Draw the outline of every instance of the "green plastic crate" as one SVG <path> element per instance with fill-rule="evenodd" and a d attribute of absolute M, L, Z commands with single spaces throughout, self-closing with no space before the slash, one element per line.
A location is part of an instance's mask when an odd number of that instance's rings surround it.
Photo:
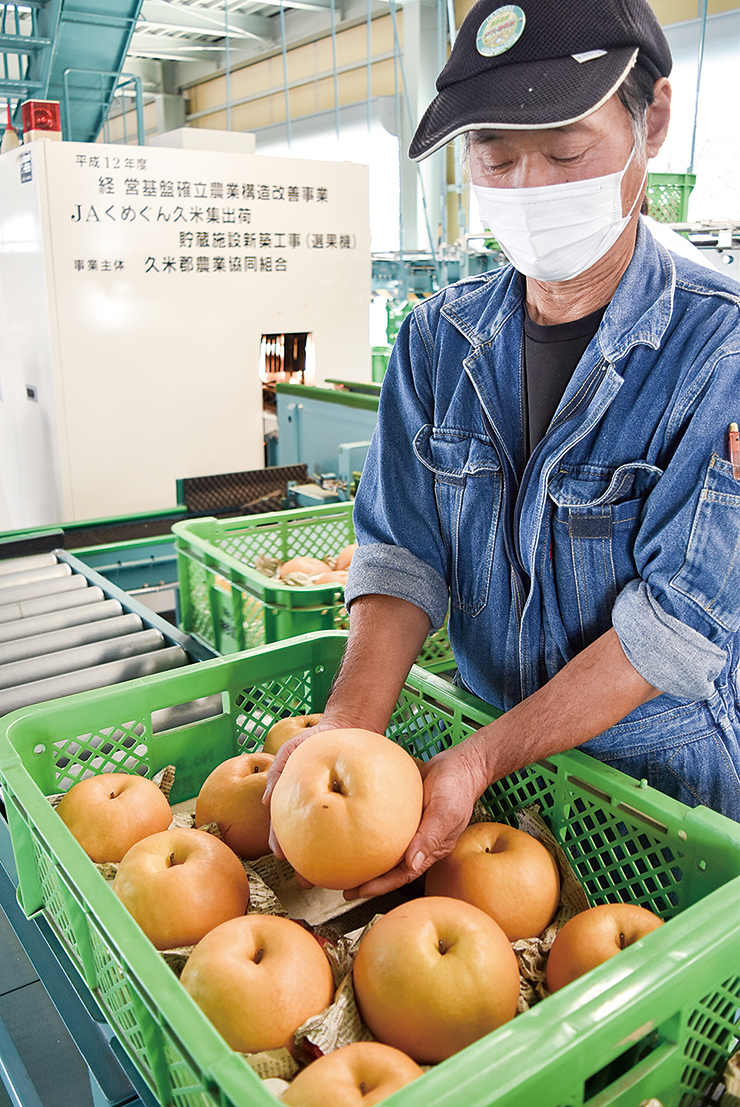
<path fill-rule="evenodd" d="M 371 362 L 372 370 L 372 380 L 375 382 L 382 382 L 386 372 L 392 348 L 389 346 L 373 346 L 371 352 L 372 358 Z"/>
<path fill-rule="evenodd" d="M 513 823 L 518 809 L 536 803 L 575 868 L 592 904 L 625 899 L 651 908 L 671 921 L 605 964 L 434 1068 L 387 1100 L 396 1107 L 632 1107 L 653 1095 L 667 1107 L 699 1107 L 737 1043 L 740 984 L 740 826 L 706 809 L 689 809 L 575 750 L 507 777 L 483 796 L 493 817 Z M 250 652 L 17 711 L 0 722 L 0 777 L 20 883 L 18 895 L 27 914 L 42 912 L 60 937 L 118 1039 L 160 1101 L 172 1107 L 274 1107 L 275 1101 L 241 1056 L 232 1052 L 184 990 L 43 797 L 69 788 L 82 773 L 126 769 L 151 775 L 170 762 L 177 766 L 173 803 L 192 796 L 216 763 L 242 750 L 258 747 L 275 716 L 321 710 L 347 637 L 331 632 L 298 638 Z M 491 717 L 491 708 L 435 676 L 414 667 L 399 697 L 387 734 L 422 759 L 455 744 Z M 163 712 L 215 698 L 217 715 L 186 725 L 166 724 Z"/>
<path fill-rule="evenodd" d="M 251 566 L 259 554 L 286 560 L 295 556 L 335 557 L 343 547 L 355 541 L 352 517 L 353 503 L 347 502 L 227 519 L 205 518 L 178 522 L 172 526 L 176 546 L 180 595 L 181 627 L 221 654 L 242 651 L 307 633 L 347 628 L 348 620 L 342 585 L 296 587 L 267 578 Z M 416 663 L 434 673 L 455 668 L 446 622 L 439 631 L 427 638 Z"/>
<path fill-rule="evenodd" d="M 696 181 L 696 175 L 692 173 L 656 173 L 648 174 L 647 194 L 649 215 L 657 221 L 664 223 L 686 223 L 690 195 Z"/>

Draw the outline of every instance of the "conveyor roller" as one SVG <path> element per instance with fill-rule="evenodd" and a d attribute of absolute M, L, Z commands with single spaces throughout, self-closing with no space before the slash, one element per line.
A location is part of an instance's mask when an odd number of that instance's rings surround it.
<path fill-rule="evenodd" d="M 8 593 L 0 592 L 0 623 L 63 609 L 68 607 L 101 601 L 106 597 L 101 589 L 89 588 L 84 577 L 74 576 L 67 579 L 67 587 L 20 601 L 16 600 L 10 601 Z"/>
<path fill-rule="evenodd" d="M 0 643 L 43 634 L 103 619 L 111 619 L 123 613 L 122 603 L 114 599 L 103 599 L 96 603 L 93 595 L 88 603 L 5 622 L 0 621 Z M 99 589 L 91 588 L 88 591 L 102 595 Z M 80 598 L 87 593 L 77 593 L 74 598 Z"/>
<path fill-rule="evenodd" d="M 186 652 L 179 646 L 173 646 L 165 649 L 96 666 L 88 669 L 11 688 L 0 690 L 0 716 L 19 708 L 59 698 L 72 694 L 119 683 L 185 665 L 189 661 Z"/>
<path fill-rule="evenodd" d="M 85 578 L 68 573 L 48 580 L 39 580 L 24 583 L 5 588 L 0 587 L 0 603 L 4 606 L 42 597 L 49 597 L 88 587 Z"/>
<path fill-rule="evenodd" d="M 6 575 L 24 571 L 31 569 L 58 564 L 58 560 L 54 553 L 49 553 L 29 555 L 5 560 L 0 560 L 0 578 Z"/>
<path fill-rule="evenodd" d="M 160 632 L 154 629 L 143 629 L 134 633 L 112 638 L 106 641 L 89 643 L 72 649 L 65 649 L 55 653 L 19 660 L 0 666 L 0 688 L 7 688 L 65 674 L 164 648 L 164 640 Z"/>
<path fill-rule="evenodd" d="M 186 665 L 191 660 L 185 647 L 186 638 L 128 596 L 64 552 L 0 560 L 0 716 L 19 708 Z"/>
<path fill-rule="evenodd" d="M 5 594 L 3 590 L 22 587 L 28 585 L 38 584 L 70 577 L 72 573 L 69 565 L 58 563 L 53 565 L 34 567 L 28 567 L 24 569 L 6 573 L 0 576 L 0 597 Z"/>
<path fill-rule="evenodd" d="M 133 633 L 142 629 L 143 625 L 139 616 L 133 613 L 127 613 L 70 627 L 48 631 L 47 633 L 31 633 L 22 637 L 14 636 L 15 640 L 0 641 L 0 670 L 9 663 L 14 662 L 27 661 L 32 658 L 64 651 L 69 651 L 78 647 Z M 5 624 L 5 626 L 15 626 L 15 624 Z"/>

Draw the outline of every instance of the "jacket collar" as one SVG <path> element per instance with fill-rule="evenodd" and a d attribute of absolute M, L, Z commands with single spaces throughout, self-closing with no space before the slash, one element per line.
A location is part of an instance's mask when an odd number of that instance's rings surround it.
<path fill-rule="evenodd" d="M 643 343 L 659 349 L 672 315 L 676 276 L 674 263 L 668 251 L 657 243 L 640 218 L 634 253 L 602 320 L 597 339 L 604 357 L 613 364 L 625 356 L 634 345 Z M 511 266 L 456 285 L 457 297 L 442 308 L 442 315 L 475 347 L 494 341 L 511 316 L 518 313 L 523 302 L 525 287 L 524 278 Z"/>

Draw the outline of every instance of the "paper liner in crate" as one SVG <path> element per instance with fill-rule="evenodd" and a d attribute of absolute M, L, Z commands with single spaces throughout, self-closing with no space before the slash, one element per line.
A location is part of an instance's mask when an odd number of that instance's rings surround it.
<path fill-rule="evenodd" d="M 729 1057 L 723 1073 L 724 1090 L 719 1101 L 719 1107 L 740 1107 L 740 1052 L 736 1052 Z"/>

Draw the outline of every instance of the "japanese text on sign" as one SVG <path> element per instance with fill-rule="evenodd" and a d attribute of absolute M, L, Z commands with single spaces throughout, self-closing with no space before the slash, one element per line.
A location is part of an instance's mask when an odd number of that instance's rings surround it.
<path fill-rule="evenodd" d="M 301 232 L 297 229 L 252 228 L 265 218 L 259 207 L 264 203 L 292 205 L 311 205 L 316 209 L 329 203 L 329 189 L 321 186 L 234 181 L 165 179 L 151 175 L 147 158 L 77 154 L 77 165 L 97 171 L 97 201 L 72 205 L 71 223 L 90 225 L 177 225 L 177 234 L 166 254 L 151 250 L 141 263 L 146 274 L 231 273 L 286 273 L 289 254 L 297 250 L 355 250 L 356 236 L 336 231 Z M 121 259 L 78 257 L 72 261 L 75 272 L 120 272 L 125 266 Z M 275 218 L 274 207 L 268 217 Z"/>

